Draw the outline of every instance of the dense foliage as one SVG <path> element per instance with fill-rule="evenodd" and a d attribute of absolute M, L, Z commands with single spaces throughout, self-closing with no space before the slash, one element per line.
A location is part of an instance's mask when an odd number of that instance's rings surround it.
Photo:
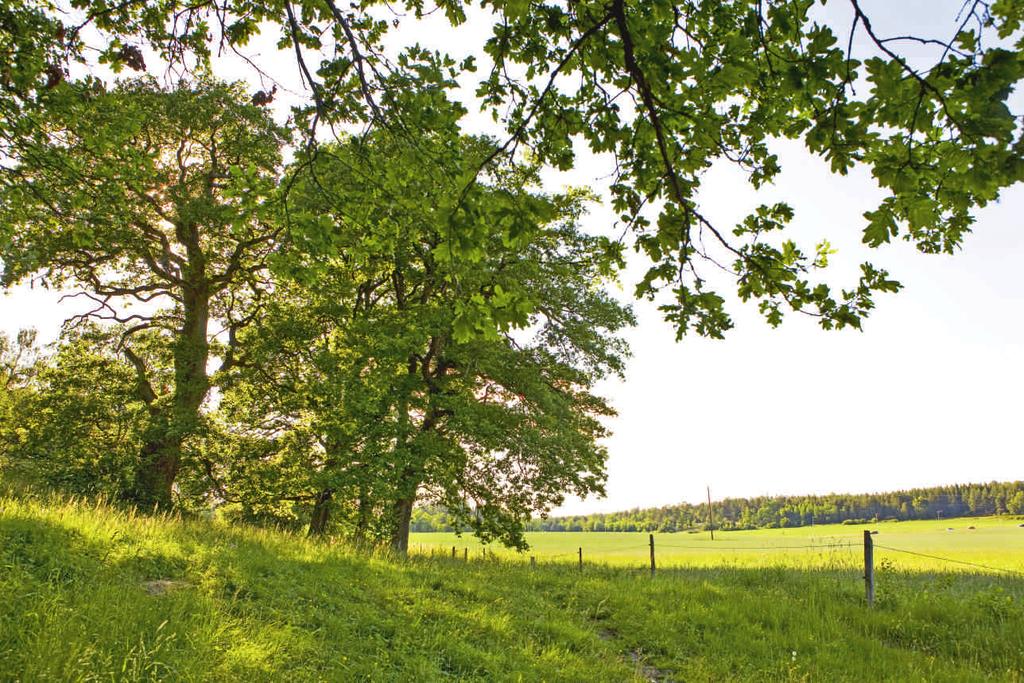
<path fill-rule="evenodd" d="M 4 344 L 6 374 L 0 397 L 0 455 L 6 471 L 76 491 L 107 493 L 145 507 L 220 508 L 228 515 L 293 524 L 304 516 L 312 533 L 341 530 L 404 550 L 416 500 L 438 504 L 483 536 L 520 546 L 526 520 L 557 505 L 565 494 L 599 492 L 603 484 L 606 403 L 592 392 L 597 381 L 621 370 L 626 349 L 617 335 L 632 315 L 603 290 L 622 270 L 631 248 L 644 268 L 633 293 L 655 300 L 678 333 L 721 337 L 732 325 L 725 296 L 755 302 L 772 326 L 789 310 L 814 315 L 824 328 L 860 327 L 879 293 L 901 288 L 889 274 L 865 262 L 855 283 L 838 290 L 821 275 L 832 252 L 826 239 L 800 247 L 787 232 L 794 210 L 782 201 L 756 207 L 738 226 L 716 225 L 698 200 L 703 174 L 715 164 L 739 167 L 756 189 L 778 177 L 777 141 L 798 140 L 840 175 L 865 166 L 883 191 L 879 204 L 864 215 L 863 240 L 875 248 L 902 236 L 924 253 L 955 252 L 981 208 L 1024 177 L 1024 138 L 1014 90 L 1024 77 L 1024 0 L 968 1 L 950 23 L 949 35 L 883 34 L 859 1 L 757 0 L 710 2 L 659 0 L 506 0 L 421 2 L 224 0 L 139 2 L 16 0 L 0 7 L 0 286 L 32 283 L 61 289 L 88 306 L 68 320 L 64 340 L 38 367 L 24 360 L 31 338 Z M 583 148 L 612 171 L 606 186 L 617 221 L 584 233 L 578 225 L 593 191 L 554 193 L 537 185 L 541 172 L 576 168 Z M 397 41 L 395 29 L 435 20 L 460 31 L 473 15 L 487 27 L 473 54 L 453 56 Z M 287 120 L 272 106 L 280 91 L 265 67 L 290 59 L 296 76 Z M 493 137 L 465 135 L 464 115 L 475 107 L 493 115 Z M 734 524 L 780 523 L 804 512 L 774 512 L 733 519 Z M 259 35 L 278 41 L 279 54 L 247 54 Z M 219 80 L 241 60 L 252 83 Z"/>
<path fill-rule="evenodd" d="M 462 188 L 445 177 L 425 175 L 401 163 L 402 148 L 381 138 L 322 148 L 316 159 L 307 161 L 310 174 L 292 189 L 293 219 L 318 221 L 330 239 L 313 257 L 289 259 L 287 287 L 279 286 L 256 320 L 238 339 L 245 351 L 228 377 L 220 416 L 229 430 L 280 441 L 279 463 L 290 475 L 248 485 L 252 502 L 299 496 L 317 501 L 316 530 L 324 529 L 333 500 L 338 522 L 358 535 L 390 538 L 394 547 L 403 548 L 415 499 L 440 501 L 483 536 L 521 545 L 520 530 L 532 512 L 557 505 L 566 493 L 601 492 L 605 451 L 596 441 L 607 433 L 599 419 L 613 410 L 590 390 L 598 379 L 622 370 L 626 348 L 617 333 L 632 322 L 632 314 L 602 291 L 603 276 L 592 253 L 593 239 L 578 231 L 583 199 L 575 194 L 549 197 L 529 191 L 535 181 L 529 169 L 495 169 L 493 183 L 479 184 L 465 201 L 487 239 L 473 260 L 452 259 L 444 244 L 449 226 L 423 207 L 448 204 Z M 480 305 L 520 328 L 515 334 L 460 329 L 462 309 Z M 487 150 L 486 141 L 452 136 L 449 168 L 471 165 Z M 218 464 L 227 488 L 240 484 L 267 461 L 242 456 Z M 373 200 L 383 192 L 407 199 L 385 203 Z M 528 302 L 505 293 L 515 285 Z"/>
<path fill-rule="evenodd" d="M 716 225 L 697 200 L 703 174 L 714 163 L 736 165 L 760 189 L 781 171 L 772 143 L 785 138 L 802 141 L 809 152 L 828 160 L 837 175 L 864 164 L 884 191 L 880 204 L 864 216 L 863 239 L 874 247 L 902 237 L 928 253 L 956 251 L 974 221 L 972 210 L 997 199 L 1002 189 L 1022 180 L 1024 140 L 1012 93 L 1024 75 L 1024 1 L 976 0 L 949 5 L 949 30 L 943 35 L 916 34 L 912 25 L 882 33 L 879 18 L 858 0 L 757 0 L 706 2 L 667 0 L 584 0 L 566 4 L 521 0 L 442 0 L 430 10 L 419 0 L 396 3 L 369 0 L 343 5 L 331 0 L 224 0 L 109 3 L 105 0 L 74 1 L 71 13 L 49 0 L 19 0 L 3 10 L 0 54 L 10 66 L 0 73 L 0 141 L 5 171 L 17 167 L 23 142 L 40 134 L 54 94 L 78 71 L 169 69 L 174 78 L 199 73 L 241 56 L 255 78 L 265 79 L 267 62 L 287 55 L 307 94 L 295 107 L 293 122 L 310 144 L 344 126 L 389 129 L 407 140 L 419 165 L 435 163 L 434 151 L 416 138 L 449 125 L 457 114 L 441 103 L 453 97 L 438 85 L 482 68 L 469 104 L 491 113 L 506 137 L 492 145 L 489 158 L 512 157 L 524 147 L 542 164 L 562 169 L 573 167 L 580 146 L 613 159 L 612 200 L 626 233 L 601 250 L 611 264 L 630 246 L 650 260 L 636 293 L 644 297 L 665 291 L 662 308 L 678 330 L 719 337 L 732 326 L 724 295 L 726 285 L 742 300 L 754 300 L 772 325 L 789 309 L 817 316 L 825 328 L 860 326 L 877 292 L 896 291 L 900 284 L 867 262 L 858 281 L 838 292 L 815 274 L 829 260 L 828 240 L 802 247 L 786 236 L 793 209 L 783 202 L 759 206 L 737 226 Z M 450 30 L 460 30 L 471 14 L 490 27 L 490 36 L 462 61 L 397 40 L 394 31 L 442 15 Z M 261 33 L 277 40 L 281 55 L 248 54 L 247 47 Z M 466 223 L 466 208 L 459 201 L 442 208 L 454 227 Z M 277 93 L 276 85 L 253 93 L 253 103 L 267 104 Z M 470 232 L 455 241 L 470 251 L 479 248 L 481 237 Z M 406 99 L 401 92 L 426 87 L 427 97 Z M 460 178 L 470 186 L 478 176 L 470 171 Z"/>
<path fill-rule="evenodd" d="M 769 496 L 750 498 L 729 498 L 713 502 L 713 529 L 754 529 L 887 520 L 917 520 L 1005 514 L 1024 515 L 1024 481 L 957 485 L 904 490 L 885 493 L 788 496 Z M 708 506 L 704 504 L 680 504 L 660 508 L 638 509 L 614 513 L 598 513 L 582 516 L 539 518 L 531 520 L 528 529 L 532 531 L 670 532 L 709 528 Z M 424 507 L 413 514 L 413 530 L 419 532 L 458 530 L 457 522 L 440 507 Z"/>
<path fill-rule="evenodd" d="M 89 107 L 110 97 L 141 117 L 94 164 L 100 180 L 77 187 L 54 164 L 42 163 L 30 182 L 8 188 L 9 277 L 43 268 L 43 277 L 79 288 L 96 308 L 69 321 L 68 333 L 53 353 L 28 364 L 20 358 L 32 335 L 10 348 L 11 384 L 12 436 L 0 450 L 9 474 L 68 490 L 198 510 L 219 507 L 227 516 L 308 527 L 311 534 L 338 532 L 405 551 L 415 500 L 441 501 L 483 537 L 522 546 L 522 530 L 532 514 L 556 507 L 567 493 L 586 495 L 603 491 L 607 402 L 592 393 L 594 383 L 622 370 L 627 348 L 618 333 L 633 322 L 632 313 L 603 290 L 612 276 L 595 255 L 595 239 L 578 230 L 587 193 L 541 194 L 535 166 L 496 163 L 467 193 L 458 174 L 425 174 L 405 157 L 409 150 L 386 134 L 352 139 L 299 156 L 284 169 L 282 189 L 272 191 L 274 138 L 231 144 L 268 119 L 220 83 L 166 93 L 146 82 L 113 92 L 78 94 Z M 430 140 L 452 169 L 477 168 L 490 143 L 449 128 Z M 462 200 L 481 246 L 454 258 L 446 215 L 428 209 Z M 221 119 L 201 109 L 173 108 L 176 116 L 204 116 L 199 128 L 181 124 L 181 140 L 152 131 L 179 99 L 224 105 Z M 66 158 L 72 153 L 61 142 L 46 141 L 33 153 Z M 122 298 L 143 306 L 142 312 L 122 312 Z M 268 152 L 262 171 L 252 160 L 260 149 Z M 487 317 L 471 325 L 467 309 Z M 286 210 L 278 209 L 284 191 L 290 193 Z M 98 127 L 82 128 L 82 136 L 97 135 Z"/>

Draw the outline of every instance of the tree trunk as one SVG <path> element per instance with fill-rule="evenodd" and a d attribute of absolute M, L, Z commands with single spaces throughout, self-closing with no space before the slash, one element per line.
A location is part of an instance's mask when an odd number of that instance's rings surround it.
<path fill-rule="evenodd" d="M 173 486 L 180 467 L 182 446 L 187 436 L 195 432 L 200 424 L 200 411 L 209 389 L 207 365 L 209 358 L 208 330 L 210 313 L 210 291 L 206 273 L 206 261 L 199 244 L 198 229 L 194 226 L 177 226 L 179 235 L 188 250 L 188 264 L 181 293 L 182 325 L 177 331 L 173 351 L 174 373 L 174 386 L 169 410 L 150 408 L 155 421 L 151 426 L 152 435 L 143 446 L 141 465 L 136 474 L 135 499 L 141 507 L 171 507 Z M 144 367 L 136 362 L 137 369 Z"/>
<path fill-rule="evenodd" d="M 185 311 L 183 328 L 179 332 L 174 351 L 175 380 L 169 415 L 163 409 L 152 411 L 151 434 L 143 445 L 141 462 L 135 477 L 135 489 L 133 497 L 141 508 L 160 507 L 171 507 L 173 486 L 180 468 L 182 445 L 186 437 L 196 431 L 200 422 L 200 409 L 208 391 L 209 383 L 206 366 L 209 356 L 207 333 L 209 314 L 209 303 L 205 291 L 200 291 L 201 296 L 184 296 Z"/>
<path fill-rule="evenodd" d="M 357 547 L 361 547 L 367 544 L 370 521 L 372 509 L 370 497 L 365 486 L 360 485 L 359 494 L 356 525 L 355 529 L 354 540 Z"/>
<path fill-rule="evenodd" d="M 179 433 L 186 434 L 195 430 L 199 423 L 200 409 L 209 389 L 209 379 L 207 369 L 209 358 L 208 328 L 209 324 L 209 292 L 203 282 L 187 289 L 183 299 L 183 324 L 178 333 L 174 353 L 175 381 L 173 403 L 173 424 L 169 427 Z"/>
<path fill-rule="evenodd" d="M 415 494 L 413 496 L 395 501 L 394 508 L 394 528 L 390 544 L 391 548 L 398 553 L 404 555 L 408 553 L 409 537 L 412 511 L 415 500 Z"/>
<path fill-rule="evenodd" d="M 408 541 L 412 510 L 418 486 L 418 481 L 412 481 L 413 475 L 412 453 L 410 451 L 410 444 L 412 428 L 409 412 L 409 394 L 407 389 L 400 397 L 397 407 L 398 415 L 396 440 L 398 445 L 396 452 L 404 462 L 399 479 L 397 496 L 393 503 L 390 546 L 392 550 L 404 556 L 408 550 Z M 411 378 L 416 376 L 418 361 L 416 356 L 410 355 L 408 362 L 408 373 Z"/>
<path fill-rule="evenodd" d="M 134 489 L 132 497 L 137 505 L 144 509 L 169 509 L 172 505 L 172 492 L 180 461 L 181 441 L 173 439 L 162 439 L 156 438 L 144 444 L 142 453 L 144 458 L 135 474 Z"/>
<path fill-rule="evenodd" d="M 325 534 L 330 512 L 333 495 L 333 489 L 326 489 L 317 496 L 314 504 L 311 516 L 308 532 L 308 537 L 321 537 Z"/>

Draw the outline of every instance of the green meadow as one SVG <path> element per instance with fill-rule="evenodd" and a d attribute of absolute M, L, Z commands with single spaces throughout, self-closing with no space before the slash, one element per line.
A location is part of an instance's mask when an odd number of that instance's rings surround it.
<path fill-rule="evenodd" d="M 612 562 L 617 549 L 646 540 L 639 535 L 555 534 L 533 536 L 534 553 L 546 558 L 582 539 L 587 554 L 606 559 L 579 570 L 570 563 L 546 559 L 534 567 L 496 551 L 484 559 L 476 547 L 468 562 L 450 559 L 450 538 L 432 539 L 449 554 L 421 552 L 406 559 L 361 553 L 342 545 L 310 541 L 298 535 L 167 516 L 143 516 L 98 504 L 43 497 L 0 499 L 0 681 L 811 681 L 1024 681 L 1024 579 L 995 573 L 968 573 L 943 565 L 881 564 L 876 607 L 866 608 L 858 569 L 814 554 L 803 567 L 788 566 L 792 553 L 779 548 L 773 556 L 679 549 L 678 568 L 649 577 L 638 558 Z M 1022 530 L 1006 519 L 949 522 L 957 531 L 930 524 L 880 525 L 879 540 L 1012 566 L 1020 561 Z M 857 527 L 716 534 L 716 546 L 855 538 L 862 529 Z M 706 543 L 699 534 L 672 534 L 655 540 Z M 977 527 L 971 535 L 956 533 L 969 523 Z"/>
<path fill-rule="evenodd" d="M 798 568 L 835 568 L 863 566 L 863 530 L 873 531 L 876 564 L 895 569 L 966 572 L 985 570 L 971 565 L 980 564 L 992 569 L 1024 572 L 1024 519 L 1008 516 L 920 521 L 888 522 L 860 525 L 829 525 L 744 531 L 718 531 L 713 541 L 708 532 L 654 533 L 656 558 L 658 567 L 782 566 Z M 602 532 L 538 532 L 525 534 L 531 550 L 520 552 L 492 545 L 483 546 L 473 536 L 444 533 L 412 533 L 409 544 L 414 553 L 450 555 L 453 545 L 459 558 L 467 548 L 471 556 L 491 554 L 504 558 L 527 561 L 531 555 L 539 562 L 578 563 L 578 549 L 582 547 L 584 562 L 626 567 L 649 566 L 649 533 Z"/>

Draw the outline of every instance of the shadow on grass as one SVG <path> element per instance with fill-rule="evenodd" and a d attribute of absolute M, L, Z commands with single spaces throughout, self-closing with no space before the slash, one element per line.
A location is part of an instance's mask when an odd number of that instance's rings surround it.
<path fill-rule="evenodd" d="M 594 566 L 546 565 L 535 568 L 516 562 L 415 558 L 399 561 L 266 531 L 220 527 L 197 521 L 164 520 L 84 509 L 63 514 L 46 509 L 0 516 L 0 584 L 12 598 L 0 604 L 0 669 L 22 672 L 22 678 L 60 678 L 75 670 L 98 676 L 133 670 L 139 678 L 291 680 L 628 680 L 636 678 L 754 680 L 906 680 L 963 680 L 1010 677 L 1024 669 L 1024 579 L 958 573 L 878 572 L 876 608 L 866 608 L 859 574 L 848 569 L 801 570 L 778 567 L 664 569 L 651 578 L 645 570 Z M 179 580 L 181 586 L 160 596 L 145 592 L 145 580 Z"/>
<path fill-rule="evenodd" d="M 0 623 L 10 626 L 0 638 L 0 667 L 27 679 L 63 679 L 76 672 L 102 677 L 124 670 L 157 672 L 175 678 L 203 680 L 360 680 L 436 680 L 448 677 L 483 680 L 629 680 L 633 668 L 614 649 L 568 615 L 556 614 L 538 594 L 531 609 L 519 601 L 502 604 L 481 599 L 484 593 L 444 568 L 390 561 L 277 535 L 175 522 L 158 527 L 147 521 L 114 517 L 109 525 L 81 530 L 75 517 L 59 520 L 51 513 L 46 519 L 16 514 L 0 517 L 0 563 L 7 568 L 0 585 L 25 598 L 0 605 Z M 149 594 L 143 585 L 150 579 L 173 579 L 182 585 L 162 595 Z"/>

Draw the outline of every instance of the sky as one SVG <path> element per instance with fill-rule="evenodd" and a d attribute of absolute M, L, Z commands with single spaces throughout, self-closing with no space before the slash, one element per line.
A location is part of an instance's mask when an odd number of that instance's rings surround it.
<path fill-rule="evenodd" d="M 794 142 L 776 143 L 784 171 L 772 186 L 755 193 L 740 173 L 717 165 L 706 175 L 700 200 L 713 223 L 732 226 L 758 204 L 784 200 L 796 209 L 791 235 L 807 247 L 826 237 L 837 250 L 828 274 L 829 282 L 852 283 L 864 259 L 889 270 L 906 288 L 896 295 L 880 295 L 863 331 L 823 332 L 812 319 L 790 314 L 779 329 L 770 329 L 752 305 L 729 301 L 736 326 L 722 342 L 689 336 L 679 343 L 652 303 L 633 302 L 639 324 L 627 333 L 633 353 L 622 379 L 603 380 L 597 392 L 609 398 L 619 415 L 609 421 L 607 497 L 567 501 L 555 513 L 576 514 L 701 501 L 709 485 L 713 497 L 874 491 L 962 482 L 1023 479 L 1024 303 L 1024 233 L 1019 229 L 1024 208 L 1024 186 L 1010 188 L 998 203 L 978 210 L 976 227 L 957 255 L 927 256 L 902 243 L 871 251 L 861 244 L 862 213 L 876 205 L 881 192 L 864 169 L 839 178 Z M 0 296 L 0 329 L 10 332 L 31 325 L 51 339 L 72 306 L 57 304 L 58 293 L 20 287 Z M 897 4 L 875 0 L 863 3 L 880 35 L 911 26 L 915 31 L 948 33 L 959 3 L 906 0 Z M 487 23 L 473 20 L 454 34 L 439 24 L 403 28 L 399 40 L 414 39 L 462 58 L 482 42 Z M 583 155 L 574 172 L 546 174 L 549 189 L 582 184 L 603 191 L 607 162 Z M 608 232 L 614 220 L 606 208 L 596 204 L 582 225 L 592 233 Z M 301 90 L 289 58 L 272 61 L 274 75 L 292 91 Z M 643 268 L 640 258 L 632 258 L 618 295 L 627 302 Z M 824 19 L 845 26 L 845 3 L 826 6 Z M 466 123 L 473 129 L 487 130 L 484 116 L 471 115 Z M 222 76 L 255 79 L 235 64 Z M 268 56 L 273 35 L 252 48 Z M 479 74 L 463 78 L 468 89 Z"/>

